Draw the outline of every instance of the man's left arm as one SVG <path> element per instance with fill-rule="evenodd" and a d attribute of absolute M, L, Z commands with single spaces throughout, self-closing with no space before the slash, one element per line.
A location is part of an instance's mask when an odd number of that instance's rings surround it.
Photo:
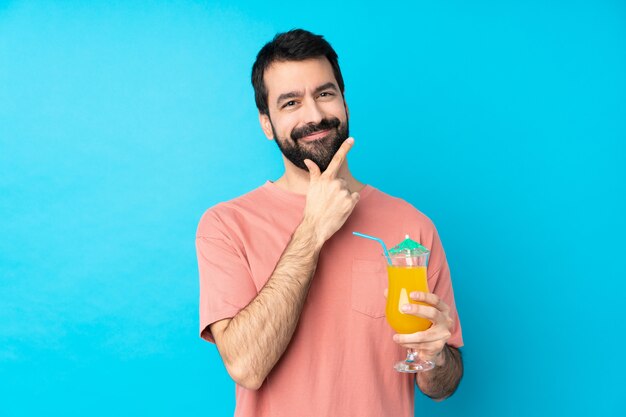
<path fill-rule="evenodd" d="M 420 359 L 433 361 L 436 366 L 432 370 L 418 373 L 416 377 L 416 384 L 424 394 L 435 400 L 442 400 L 452 395 L 458 386 L 463 375 L 463 365 L 460 351 L 446 343 L 451 336 L 454 323 L 450 316 L 450 307 L 436 294 L 421 292 L 414 292 L 410 294 L 412 300 L 420 302 L 425 304 L 406 304 L 403 308 L 404 314 L 410 314 L 429 319 L 433 324 L 428 330 L 411 334 L 394 334 L 394 341 L 402 346 L 416 350 Z"/>
<path fill-rule="evenodd" d="M 417 373 L 416 379 L 416 383 L 421 391 L 430 398 L 436 401 L 440 401 L 451 396 L 456 390 L 463 375 L 463 365 L 461 353 L 457 348 L 450 346 L 446 344 L 440 353 L 435 359 L 435 368 L 429 371 Z"/>

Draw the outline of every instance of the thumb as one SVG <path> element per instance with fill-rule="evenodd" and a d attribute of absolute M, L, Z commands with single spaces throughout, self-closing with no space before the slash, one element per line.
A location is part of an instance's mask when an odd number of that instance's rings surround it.
<path fill-rule="evenodd" d="M 308 159 L 304 159 L 304 163 L 308 169 L 310 175 L 310 179 L 313 180 L 318 179 L 321 174 L 319 167 L 312 161 Z"/>

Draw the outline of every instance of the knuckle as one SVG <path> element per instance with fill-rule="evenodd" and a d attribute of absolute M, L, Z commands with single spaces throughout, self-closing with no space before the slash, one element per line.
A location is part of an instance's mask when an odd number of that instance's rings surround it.
<path fill-rule="evenodd" d="M 414 299 L 420 301 L 425 301 L 426 299 L 427 294 L 423 292 L 419 291 L 415 293 Z"/>

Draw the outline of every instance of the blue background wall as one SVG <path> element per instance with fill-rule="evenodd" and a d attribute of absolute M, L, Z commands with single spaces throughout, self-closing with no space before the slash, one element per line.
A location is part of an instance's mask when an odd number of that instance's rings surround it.
<path fill-rule="evenodd" d="M 351 111 L 351 131 L 357 142 L 349 158 L 354 173 L 361 180 L 410 201 L 435 221 L 447 250 L 465 335 L 466 376 L 456 396 L 438 405 L 418 394 L 415 415 L 466 416 L 625 415 L 622 301 L 624 282 L 626 91 L 626 5 L 620 1 L 534 1 L 345 2 L 256 2 L 246 3 L 180 2 L 0 2 L 0 416 L 157 415 L 232 415 L 235 391 L 214 347 L 197 336 L 197 270 L 194 245 L 196 223 L 206 207 L 241 194 L 281 174 L 281 160 L 275 144 L 264 139 L 258 124 L 248 75 L 257 50 L 277 32 L 301 26 L 325 35 L 339 52 Z M 417 186 L 404 185 L 417 171 L 425 181 Z"/>

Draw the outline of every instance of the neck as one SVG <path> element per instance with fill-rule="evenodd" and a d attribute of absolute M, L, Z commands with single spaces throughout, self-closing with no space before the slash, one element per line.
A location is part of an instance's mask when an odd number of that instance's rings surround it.
<path fill-rule="evenodd" d="M 298 168 L 285 158 L 283 157 L 285 164 L 285 172 L 279 179 L 275 181 L 276 185 L 286 190 L 297 194 L 306 195 L 308 190 L 309 182 L 309 171 Z M 343 164 L 340 168 L 337 177 L 342 178 L 347 182 L 349 190 L 352 192 L 359 192 L 366 186 L 354 178 L 351 173 L 345 160 Z"/>

